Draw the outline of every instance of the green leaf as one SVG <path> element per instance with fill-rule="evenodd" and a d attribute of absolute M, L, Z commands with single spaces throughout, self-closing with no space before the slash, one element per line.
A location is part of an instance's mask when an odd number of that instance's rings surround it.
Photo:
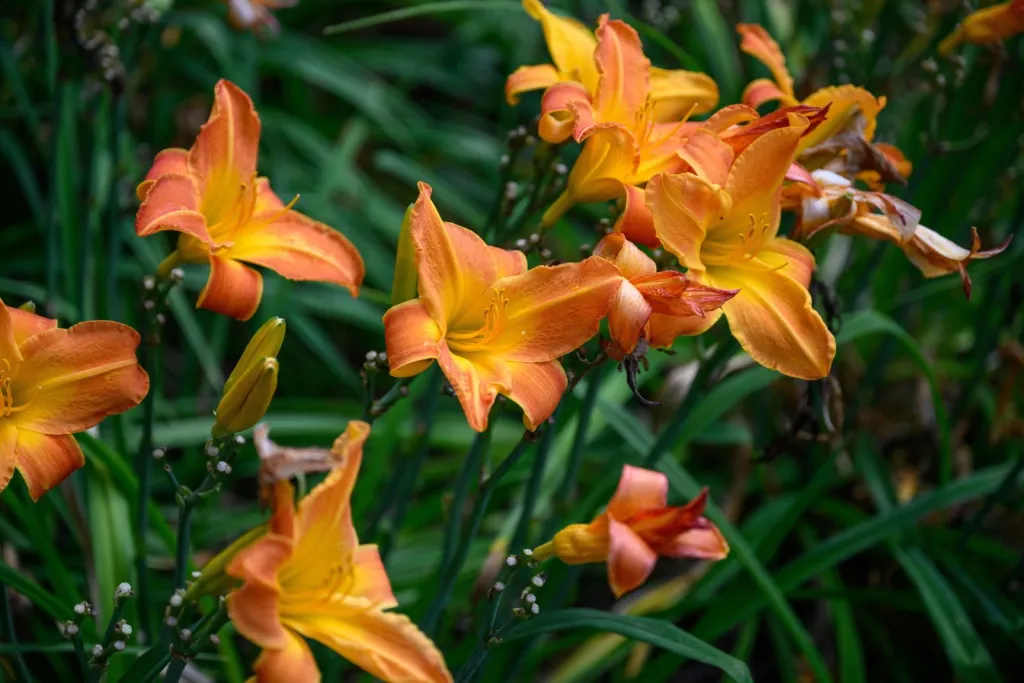
<path fill-rule="evenodd" d="M 414 6 L 381 13 L 342 23 L 329 26 L 324 29 L 324 35 L 336 35 L 361 29 L 425 15 L 468 10 L 511 10 L 522 12 L 521 4 L 512 0 L 445 0 L 447 1 L 422 3 Z"/>
<path fill-rule="evenodd" d="M 72 618 L 72 604 L 66 604 L 54 595 L 43 588 L 38 584 L 16 570 L 0 559 L 0 582 L 21 593 L 36 606 L 44 611 L 55 620 L 66 620 Z"/>
<path fill-rule="evenodd" d="M 593 629 L 615 633 L 636 640 L 654 645 L 668 651 L 718 668 L 739 683 L 754 683 L 746 664 L 671 624 L 661 620 L 643 617 L 637 617 L 582 608 L 557 610 L 534 617 L 515 626 L 502 636 L 503 643 L 548 633 L 568 630 Z"/>

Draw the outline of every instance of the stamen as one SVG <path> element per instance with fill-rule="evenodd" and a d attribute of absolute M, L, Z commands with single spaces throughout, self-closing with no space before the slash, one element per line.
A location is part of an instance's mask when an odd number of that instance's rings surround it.
<path fill-rule="evenodd" d="M 459 332 L 450 330 L 446 336 L 449 342 L 454 343 L 457 350 L 466 351 L 475 350 L 489 346 L 503 333 L 507 322 L 507 308 L 510 301 L 505 295 L 505 289 L 496 289 L 493 293 L 489 304 L 483 313 L 484 323 L 479 329 Z"/>

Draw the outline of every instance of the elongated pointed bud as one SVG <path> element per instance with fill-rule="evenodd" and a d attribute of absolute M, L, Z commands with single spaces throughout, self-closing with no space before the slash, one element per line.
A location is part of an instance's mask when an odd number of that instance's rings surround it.
<path fill-rule="evenodd" d="M 213 430 L 213 437 L 220 438 L 231 433 L 241 432 L 251 427 L 261 420 L 269 406 L 277 386 L 278 374 L 278 363 L 276 358 L 262 358 L 258 362 L 250 364 L 247 370 L 225 391 L 216 411 L 216 420 Z"/>
<path fill-rule="evenodd" d="M 249 370 L 250 366 L 267 358 L 276 358 L 283 343 L 286 330 L 285 320 L 279 317 L 275 317 L 270 319 L 254 334 L 232 372 L 225 383 L 222 395 L 226 396 L 234 384 Z"/>
<path fill-rule="evenodd" d="M 413 243 L 411 237 L 411 214 L 414 206 L 410 204 L 405 214 L 401 228 L 398 242 L 391 298 L 391 305 L 393 306 L 418 297 L 418 280 Z"/>

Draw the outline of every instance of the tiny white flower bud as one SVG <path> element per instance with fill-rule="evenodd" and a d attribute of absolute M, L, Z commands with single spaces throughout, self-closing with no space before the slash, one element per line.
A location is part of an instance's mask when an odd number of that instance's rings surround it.
<path fill-rule="evenodd" d="M 219 461 L 216 467 L 218 471 L 224 474 L 230 474 L 231 470 L 230 466 L 227 462 L 223 461 Z"/>
<path fill-rule="evenodd" d="M 506 559 L 506 564 L 511 567 L 515 567 L 518 563 L 518 558 L 514 555 L 509 555 Z"/>
<path fill-rule="evenodd" d="M 170 597 L 169 602 L 170 606 L 176 608 L 181 606 L 183 602 L 182 596 L 178 594 L 175 594 Z"/>
<path fill-rule="evenodd" d="M 534 586 L 541 587 L 545 584 L 545 577 L 542 575 L 539 575 L 532 577 L 531 582 Z"/>
<path fill-rule="evenodd" d="M 522 549 L 522 554 L 528 557 L 530 557 L 534 554 L 532 549 Z"/>
<path fill-rule="evenodd" d="M 367 352 L 365 358 L 367 362 L 372 362 L 376 361 L 378 353 L 374 350 L 372 350 Z"/>
<path fill-rule="evenodd" d="M 184 279 L 184 273 L 183 269 L 179 268 L 175 268 L 171 270 L 170 275 L 171 279 L 179 282 Z"/>
<path fill-rule="evenodd" d="M 180 630 L 180 636 L 181 640 L 186 641 L 190 640 L 192 636 L 192 633 L 190 629 L 185 628 Z"/>
<path fill-rule="evenodd" d="M 156 281 L 154 277 L 150 276 L 146 276 L 143 280 L 143 286 L 145 290 L 150 291 L 154 289 L 156 285 Z"/>
<path fill-rule="evenodd" d="M 493 585 L 492 589 L 495 593 L 499 593 L 505 590 L 505 584 L 499 581 Z"/>
<path fill-rule="evenodd" d="M 234 437 L 235 444 L 240 445 L 240 446 L 245 444 L 246 440 L 244 436 L 239 434 Z"/>
<path fill-rule="evenodd" d="M 216 647 L 220 644 L 220 639 L 218 635 L 214 634 L 210 635 L 209 640 L 210 644 Z"/>
<path fill-rule="evenodd" d="M 121 597 L 133 594 L 131 585 L 127 582 L 121 582 L 117 587 L 115 591 L 115 597 Z"/>
<path fill-rule="evenodd" d="M 531 612 L 535 615 L 539 614 L 540 609 L 538 604 L 534 603 L 532 603 L 530 608 Z"/>
<path fill-rule="evenodd" d="M 536 595 L 532 593 L 529 593 L 525 595 L 524 600 L 528 603 L 535 603 L 537 599 Z"/>
<path fill-rule="evenodd" d="M 201 576 L 201 572 L 199 571 L 192 571 L 191 575 L 193 579 L 197 579 Z"/>
<path fill-rule="evenodd" d="M 65 629 L 65 634 L 69 636 L 76 636 L 79 632 L 79 626 L 73 623 L 68 623 Z"/>
<path fill-rule="evenodd" d="M 91 652 L 94 657 L 99 657 L 103 652 L 103 648 L 101 644 L 97 644 L 93 646 Z"/>
<path fill-rule="evenodd" d="M 120 631 L 123 635 L 128 636 L 132 635 L 133 629 L 130 624 L 125 623 L 120 626 Z"/>
<path fill-rule="evenodd" d="M 76 614 L 80 615 L 84 615 L 86 612 L 86 603 L 79 603 L 73 606 L 73 610 Z"/>
<path fill-rule="evenodd" d="M 205 452 L 208 457 L 216 457 L 219 453 L 219 449 L 212 444 L 208 444 L 205 449 Z"/>
<path fill-rule="evenodd" d="M 168 616 L 165 620 L 165 625 L 172 628 L 176 626 L 178 622 L 177 618 L 172 616 Z"/>
<path fill-rule="evenodd" d="M 152 453 L 152 458 L 159 460 L 164 458 L 166 454 L 165 449 L 161 448 L 156 448 Z"/>
<path fill-rule="evenodd" d="M 113 643 L 113 645 L 114 649 L 118 651 L 122 651 L 125 649 L 126 645 L 124 641 L 118 640 Z"/>

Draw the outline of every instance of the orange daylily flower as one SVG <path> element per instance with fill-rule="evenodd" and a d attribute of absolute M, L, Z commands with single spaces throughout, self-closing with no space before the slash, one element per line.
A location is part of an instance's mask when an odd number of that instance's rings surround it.
<path fill-rule="evenodd" d="M 304 637 L 320 642 L 377 678 L 391 682 L 448 682 L 452 680 L 439 650 L 406 616 L 386 611 L 397 606 L 376 545 L 360 545 L 351 518 L 350 496 L 360 467 L 364 443 L 370 432 L 369 424 L 353 420 L 332 447 L 341 463 L 295 507 L 293 486 L 285 479 L 273 484 L 272 517 L 266 534 L 234 555 L 225 572 L 245 582 L 228 596 L 228 614 L 241 634 L 264 649 L 254 665 L 257 683 L 320 682 L 320 673 Z"/>
<path fill-rule="evenodd" d="M 516 105 L 522 92 L 549 88 L 557 84 L 571 82 L 579 86 L 586 98 L 592 100 L 598 97 L 601 72 L 593 57 L 598 44 L 593 32 L 576 19 L 557 16 L 547 9 L 540 0 L 523 0 L 523 6 L 527 13 L 540 23 L 554 64 L 520 67 L 508 77 L 505 88 L 506 98 L 510 105 Z M 719 94 L 717 85 L 712 78 L 703 73 L 680 70 L 668 70 L 650 67 L 650 97 L 653 109 L 652 116 L 655 121 L 664 122 L 676 120 L 690 112 L 705 113 L 717 105 Z"/>
<path fill-rule="evenodd" d="M 615 596 L 619 597 L 641 586 L 652 573 L 658 557 L 721 560 L 729 554 L 728 544 L 715 525 L 703 517 L 707 499 L 707 489 L 685 506 L 671 507 L 667 505 L 668 479 L 663 473 L 626 465 L 623 469 L 617 490 L 604 512 L 589 524 L 573 524 L 559 531 L 552 540 L 535 549 L 532 557 L 539 562 L 554 556 L 569 564 L 607 562 L 609 584 Z"/>
<path fill-rule="evenodd" d="M 270 10 L 279 9 L 296 6 L 300 0 L 225 0 L 228 8 L 228 20 L 236 28 L 242 30 L 255 30 L 265 29 L 276 35 L 280 29 L 279 23 Z"/>
<path fill-rule="evenodd" d="M 489 246 L 475 233 L 457 225 L 443 222 L 431 200 L 431 187 L 420 182 L 419 197 L 410 214 L 410 234 L 415 252 L 419 297 L 392 307 L 384 316 L 387 355 L 392 376 L 409 377 L 420 373 L 436 360 L 450 382 L 473 430 L 486 430 L 490 408 L 500 393 L 523 407 L 525 425 L 532 431 L 551 415 L 567 386 L 566 374 L 557 359 L 582 345 L 597 332 L 621 279 L 615 267 L 603 259 L 591 257 L 579 263 L 535 267 L 528 270 L 524 253 Z"/>
<path fill-rule="evenodd" d="M 797 210 L 799 218 L 794 236 L 798 239 L 808 239 L 826 228 L 833 227 L 843 233 L 890 241 L 898 246 L 927 279 L 958 272 L 962 278 L 965 294 L 970 298 L 972 283 L 965 266 L 972 261 L 989 258 L 1002 252 L 1008 247 L 1012 236 L 999 247 L 982 251 L 977 229 L 972 228 L 972 248 L 965 249 L 919 223 L 920 211 L 906 202 L 886 194 L 858 189 L 845 177 L 823 170 L 817 170 L 811 175 L 817 186 L 813 189 L 801 183 L 793 183 L 785 189 L 789 202 Z"/>
<path fill-rule="evenodd" d="M 948 55 L 965 42 L 983 45 L 997 43 L 1024 32 L 1024 0 L 1011 0 L 977 10 L 969 14 L 957 28 L 941 42 L 938 49 L 941 54 Z"/>
<path fill-rule="evenodd" d="M 73 434 L 92 428 L 108 416 L 124 412 L 139 404 L 149 391 L 149 378 L 135 358 L 140 337 L 131 327 L 112 321 L 88 321 L 63 329 L 57 328 L 57 322 L 16 308 L 9 308 L 0 300 L 0 492 L 6 487 L 17 468 L 25 481 L 32 499 L 36 500 L 84 465 L 84 456 Z"/>
<path fill-rule="evenodd" d="M 657 173 L 681 171 L 684 163 L 676 154 L 693 124 L 657 122 L 654 117 L 649 61 L 644 55 L 641 42 L 635 30 L 625 23 L 602 15 L 596 33 L 598 41 L 593 58 L 599 76 L 594 97 L 579 83 L 565 82 L 549 88 L 542 102 L 541 136 L 550 141 L 562 141 L 570 135 L 584 146 L 569 175 L 566 190 L 542 216 L 542 226 L 553 225 L 573 204 L 604 201 L 624 197 L 626 204 L 621 222 L 639 223 L 645 213 L 642 186 Z M 652 233 L 636 233 L 630 238 L 649 246 L 657 246 Z"/>
<path fill-rule="evenodd" d="M 687 278 L 684 274 L 673 271 L 657 272 L 657 266 L 651 258 L 621 234 L 611 234 L 602 239 L 594 249 L 594 255 L 608 260 L 617 267 L 623 279 L 609 314 L 609 331 L 614 344 L 612 354 L 619 358 L 633 352 L 640 339 L 645 339 L 653 347 L 669 347 L 677 337 L 687 333 L 694 325 L 691 318 L 704 318 L 707 312 L 718 309 L 737 293 L 707 286 Z"/>
<path fill-rule="evenodd" d="M 701 319 L 692 319 L 700 325 L 690 333 L 705 331 L 725 312 L 733 335 L 758 363 L 788 375 L 811 380 L 827 376 L 836 350 L 834 337 L 812 306 L 808 288 L 814 265 L 813 255 L 799 243 L 777 236 L 780 218 L 782 184 L 809 121 L 802 115 L 789 113 L 789 125 L 765 132 L 736 156 L 722 185 L 695 173 L 656 176 L 648 185 L 646 196 L 656 232 L 664 247 L 677 256 L 691 278 L 710 286 L 727 290 L 740 289 L 737 295 Z"/>
<path fill-rule="evenodd" d="M 242 320 L 250 318 L 258 308 L 262 292 L 262 275 L 245 263 L 266 267 L 289 279 L 329 282 L 344 286 L 355 296 L 364 274 L 363 263 L 354 246 L 344 236 L 329 227 L 291 209 L 297 198 L 285 206 L 271 189 L 268 179 L 256 176 L 258 145 L 261 124 L 249 97 L 235 85 L 222 79 L 215 87 L 215 103 L 191 150 L 169 149 L 160 152 L 136 195 L 143 201 L 136 216 L 136 233 L 142 237 L 166 230 L 180 232 L 176 251 L 160 266 L 163 273 L 181 262 L 210 263 L 210 277 L 196 305 Z"/>

